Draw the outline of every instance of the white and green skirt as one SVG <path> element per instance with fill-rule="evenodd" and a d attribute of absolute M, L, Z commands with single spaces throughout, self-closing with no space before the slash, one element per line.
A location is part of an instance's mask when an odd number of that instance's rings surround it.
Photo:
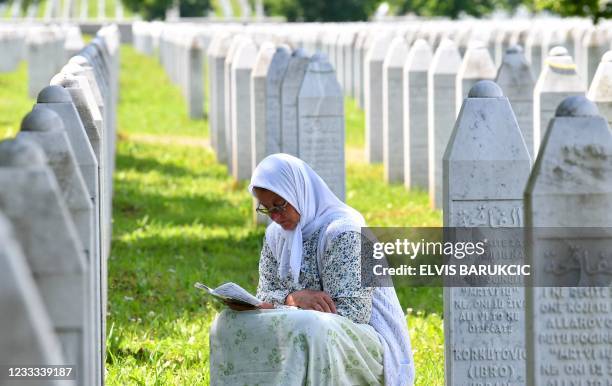
<path fill-rule="evenodd" d="M 376 331 L 369 324 L 358 324 L 338 315 L 308 310 L 294 310 L 280 309 L 245 311 L 233 311 L 228 309 L 221 312 L 211 326 L 210 335 L 210 385 L 377 385 L 383 383 L 383 349 Z"/>

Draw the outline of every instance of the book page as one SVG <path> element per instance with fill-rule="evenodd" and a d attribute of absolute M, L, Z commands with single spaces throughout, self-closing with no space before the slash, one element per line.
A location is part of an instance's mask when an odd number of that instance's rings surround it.
<path fill-rule="evenodd" d="M 249 304 L 256 306 L 260 305 L 263 302 L 257 298 L 235 283 L 229 282 L 222 285 L 214 289 L 213 293 L 223 297 L 231 298 L 236 299 Z"/>

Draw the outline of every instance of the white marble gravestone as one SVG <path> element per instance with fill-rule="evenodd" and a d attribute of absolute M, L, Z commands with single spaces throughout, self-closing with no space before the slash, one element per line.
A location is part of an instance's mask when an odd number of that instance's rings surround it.
<path fill-rule="evenodd" d="M 257 53 L 257 48 L 254 42 L 246 38 L 236 51 L 232 63 L 231 95 L 232 101 L 231 106 L 232 120 L 231 118 L 232 128 L 232 175 L 237 180 L 246 180 L 250 179 L 252 169 L 251 138 L 251 93 L 250 82 L 252 70 Z"/>
<path fill-rule="evenodd" d="M 45 365 L 62 365 L 67 364 L 64 360 L 60 343 L 53 329 L 53 325 L 22 250 L 14 235 L 14 231 L 5 216 L 0 213 L 0 264 L 3 268 L 0 273 L 0 361 L 4 366 Z"/>
<path fill-rule="evenodd" d="M 353 88 L 354 96 L 358 106 L 363 109 L 363 60 L 364 56 L 363 52 L 365 43 L 368 37 L 368 29 L 363 29 L 358 32 L 354 43 L 353 50 L 353 68 L 354 84 Z"/>
<path fill-rule="evenodd" d="M 533 92 L 535 82 L 528 63 L 524 57 L 522 48 L 519 46 L 512 46 L 507 49 L 497 73 L 496 82 L 503 91 L 504 94 L 509 100 L 528 148 L 530 155 L 533 156 Z"/>
<path fill-rule="evenodd" d="M 543 66 L 542 59 L 543 55 L 542 46 L 543 33 L 541 29 L 543 27 L 533 26 L 529 32 L 526 38 L 525 45 L 525 55 L 526 59 L 530 65 L 530 67 L 535 79 L 538 79 L 542 70 Z"/>
<path fill-rule="evenodd" d="M 367 162 L 372 163 L 383 162 L 383 141 L 382 137 L 383 125 L 383 63 L 387 53 L 392 37 L 387 33 L 382 33 L 374 36 L 364 60 L 364 81 L 363 85 L 365 118 L 365 152 Z"/>
<path fill-rule="evenodd" d="M 466 98 L 469 91 L 474 84 L 481 80 L 494 80 L 496 73 L 496 67 L 493 61 L 486 45 L 480 41 L 472 41 L 469 45 L 465 53 L 460 67 L 457 73 L 455 91 L 456 89 L 455 109 L 457 116 L 463 103 L 464 98 Z"/>
<path fill-rule="evenodd" d="M 537 154 L 542 139 L 545 133 L 549 120 L 553 118 L 556 109 L 559 104 L 565 97 L 573 95 L 583 95 L 586 91 L 582 79 L 576 74 L 576 67 L 572 59 L 564 47 L 559 46 L 552 48 L 545 62 L 539 78 L 536 83 L 534 90 L 533 105 L 533 134 L 534 154 Z"/>
<path fill-rule="evenodd" d="M 80 55 L 71 58 L 68 63 L 62 69 L 62 73 L 56 76 L 61 78 L 63 73 L 75 74 L 81 87 L 88 88 L 92 92 L 87 92 L 89 103 L 95 103 L 97 107 L 93 112 L 100 117 L 99 123 L 103 141 L 102 152 L 100 156 L 104 158 L 104 184 L 100 187 L 104 189 L 104 196 L 107 200 L 104 206 L 106 211 L 105 216 L 110 219 L 111 213 L 111 207 L 110 198 L 112 195 L 112 174 L 114 167 L 115 126 L 112 123 L 112 101 L 109 100 L 108 89 L 104 83 L 96 73 L 96 67 L 88 59 Z M 55 76 L 51 83 L 54 83 Z"/>
<path fill-rule="evenodd" d="M 373 31 L 366 31 L 359 45 L 357 54 L 358 56 L 357 61 L 359 62 L 358 67 L 358 73 L 359 79 L 357 83 L 358 88 L 356 89 L 358 98 L 358 103 L 360 107 L 365 110 L 365 94 L 366 84 L 365 86 L 366 79 L 367 55 L 372 43 L 378 34 Z"/>
<path fill-rule="evenodd" d="M 610 385 L 610 359 L 611 355 L 610 334 L 612 322 L 612 274 L 610 270 L 612 235 L 612 135 L 605 118 L 599 115 L 595 104 L 582 96 L 570 96 L 560 104 L 544 138 L 525 191 L 525 215 L 528 241 L 527 262 L 532 264 L 533 280 L 544 287 L 527 287 L 527 385 Z"/>
<path fill-rule="evenodd" d="M 106 312 L 101 303 L 102 268 L 100 242 L 101 236 L 100 212 L 99 169 L 95 154 L 87 136 L 84 126 L 68 91 L 60 86 L 47 86 L 38 95 L 37 103 L 32 110 L 49 109 L 57 113 L 61 118 L 75 156 L 76 161 L 88 191 L 91 202 L 94 208 L 94 223 L 93 228 L 94 240 L 92 257 L 94 278 L 92 284 L 97 295 L 96 326 L 96 336 L 100 337 L 95 348 L 97 356 L 96 373 L 101 375 L 103 366 L 102 357 L 101 342 L 105 341 L 105 332 L 102 327 Z"/>
<path fill-rule="evenodd" d="M 403 86 L 404 120 L 403 136 L 404 142 L 404 184 L 407 189 L 428 189 L 428 136 L 427 132 L 428 118 L 427 94 L 428 90 L 428 78 L 427 74 L 432 58 L 432 51 L 426 40 L 418 39 L 413 44 L 409 51 L 404 65 Z"/>
<path fill-rule="evenodd" d="M 479 227 L 485 232 L 494 228 L 522 228 L 523 189 L 529 175 L 531 162 L 526 146 L 508 100 L 493 81 L 481 81 L 472 87 L 462 107 L 444 155 L 444 196 L 443 219 L 444 227 Z M 524 333 L 525 323 L 523 307 L 524 291 L 522 287 L 474 287 L 468 285 L 456 288 L 444 287 L 445 371 L 447 385 L 490 384 L 525 385 L 525 354 Z M 492 232 L 491 245 L 496 237 L 506 237 L 502 234 Z"/>
<path fill-rule="evenodd" d="M 87 262 L 78 234 L 53 173 L 46 165 L 46 158 L 42 150 L 36 144 L 20 139 L 0 141 L 0 186 L 0 209 L 11 222 L 16 230 L 15 234 L 23 250 L 52 322 L 55 333 L 59 336 L 66 362 L 75 365 L 81 370 L 78 374 L 78 384 L 88 384 L 90 377 L 89 371 L 93 358 L 90 354 L 92 337 L 88 333 L 90 322 L 87 300 L 89 289 L 87 271 Z"/>
<path fill-rule="evenodd" d="M 333 68 L 323 54 L 315 54 L 310 58 L 297 99 L 299 132 L 298 157 L 308 163 L 321 177 L 340 200 L 344 201 L 345 197 L 344 110 L 344 101 L 342 91 Z"/>
<path fill-rule="evenodd" d="M 59 115 L 52 110 L 40 106 L 24 117 L 21 127 L 21 131 L 16 138 L 37 143 L 44 151 L 47 158 L 47 164 L 54 173 L 64 201 L 77 231 L 85 255 L 87 259 L 88 287 L 87 301 L 89 316 L 88 335 L 92 345 L 90 353 L 92 361 L 87 372 L 91 376 L 90 382 L 101 383 L 102 366 L 102 353 L 101 346 L 102 338 L 100 272 L 100 258 L 96 234 L 94 206 L 89 192 L 80 170 L 77 160 L 62 120 Z"/>
<path fill-rule="evenodd" d="M 231 93 L 233 89 L 231 71 L 232 65 L 232 61 L 236 51 L 243 41 L 247 38 L 243 35 L 235 35 L 232 39 L 225 58 L 224 67 L 224 111 L 226 148 L 228 172 L 232 172 L 233 168 L 232 164 L 233 160 L 232 151 L 233 146 L 232 143 L 232 120 L 233 116 L 232 105 L 232 95 Z"/>
<path fill-rule="evenodd" d="M 198 37 L 197 36 L 192 39 L 191 43 L 187 48 L 186 56 L 188 63 L 185 74 L 186 78 L 185 84 L 186 88 L 186 98 L 188 105 L 188 113 L 190 118 L 195 119 L 204 118 L 204 95 L 203 56 L 203 48 Z"/>
<path fill-rule="evenodd" d="M 559 46 L 567 48 L 567 32 L 562 26 L 558 25 L 556 26 L 551 24 L 550 26 L 546 26 L 543 32 L 541 48 L 541 62 L 543 67 L 549 54 L 549 53 L 552 48 Z M 568 55 L 572 56 L 571 55 L 568 50 Z"/>
<path fill-rule="evenodd" d="M 455 120 L 456 76 L 461 64 L 461 58 L 454 42 L 448 39 L 443 39 L 433 57 L 428 74 L 428 158 L 428 180 L 430 205 L 435 208 L 442 208 L 442 160 Z"/>
<path fill-rule="evenodd" d="M 587 88 L 588 88 L 592 81 L 598 66 L 604 54 L 611 48 L 608 28 L 596 27 L 587 31 L 584 36 L 582 42 L 582 52 L 581 52 L 583 68 L 581 70 L 582 79 L 584 80 Z"/>
<path fill-rule="evenodd" d="M 289 47 L 285 45 L 277 45 L 267 42 L 262 44 L 255 62 L 251 78 L 251 125 L 252 161 L 253 168 L 268 155 L 281 152 L 281 89 L 282 81 L 289 63 L 290 55 Z"/>
<path fill-rule="evenodd" d="M 27 40 L 28 85 L 28 93 L 31 98 L 35 98 L 40 90 L 49 84 L 49 82 L 58 69 L 53 55 L 58 55 L 54 48 L 53 36 L 41 29 L 29 34 Z M 58 53 L 61 54 L 63 60 L 63 53 Z"/>
<path fill-rule="evenodd" d="M 405 154 L 403 133 L 405 112 L 403 98 L 403 88 L 404 84 L 403 77 L 403 69 L 408 51 L 408 46 L 403 37 L 399 36 L 394 38 L 389 46 L 386 57 L 383 63 L 383 125 L 382 134 L 384 178 L 387 183 L 395 183 L 404 181 L 404 158 Z"/>
<path fill-rule="evenodd" d="M 339 48 L 343 58 L 342 62 L 343 66 L 343 82 L 342 84 L 345 95 L 355 98 L 355 75 L 354 68 L 355 70 L 354 62 L 356 58 L 355 55 L 355 43 L 359 32 L 355 30 L 346 30 L 340 33 L 338 41 Z"/>
<path fill-rule="evenodd" d="M 612 124 L 612 51 L 607 51 L 602 57 L 587 94 L 588 98 L 596 104 L 601 115 L 605 117 L 609 125 Z"/>
<path fill-rule="evenodd" d="M 111 198 L 106 195 L 107 187 L 105 189 L 107 164 L 105 153 L 106 144 L 102 129 L 102 117 L 89 83 L 84 76 L 76 76 L 65 73 L 60 73 L 52 79 L 52 84 L 64 87 L 70 94 L 93 150 L 98 166 L 98 175 L 99 203 L 100 207 L 99 216 L 100 238 L 100 279 L 102 318 L 102 333 L 106 332 L 105 328 L 107 297 L 107 279 L 108 275 L 107 260 L 110 253 L 111 230 L 110 225 L 111 219 L 109 215 Z M 106 341 L 102 340 L 102 345 Z"/>
<path fill-rule="evenodd" d="M 216 33 L 207 51 L 208 58 L 209 96 L 209 119 L 211 143 L 215 151 L 218 162 L 227 163 L 227 157 L 225 119 L 225 87 L 224 66 L 225 60 L 231 41 L 231 35 L 224 33 Z"/>
<path fill-rule="evenodd" d="M 103 235 L 101 243 L 103 252 L 102 256 L 107 256 L 110 249 L 111 221 L 112 176 L 114 159 L 112 149 L 113 145 L 112 134 L 109 129 L 107 109 L 105 109 L 103 93 L 96 80 L 91 66 L 84 66 L 74 63 L 85 59 L 76 55 L 51 81 L 51 85 L 60 85 L 67 88 L 72 93 L 71 88 L 78 88 L 83 91 L 84 101 L 78 103 L 81 93 L 72 96 L 89 136 L 91 132 L 90 142 L 96 155 L 100 171 L 101 209 L 102 213 Z M 88 127 L 92 123 L 96 129 Z M 85 102 L 85 106 L 79 107 L 81 103 Z M 96 139 L 94 131 L 99 135 Z"/>
<path fill-rule="evenodd" d="M 298 114 L 297 99 L 310 59 L 304 50 L 298 48 L 292 54 L 286 71 L 281 84 L 281 117 L 282 121 L 281 130 L 281 150 L 282 152 L 297 156 L 299 143 L 298 140 Z"/>
<path fill-rule="evenodd" d="M 77 163 L 75 155 L 67 135 L 62 119 L 52 110 L 44 108 L 39 108 L 25 115 L 21 125 L 21 130 L 16 137 L 36 143 L 42 148 L 46 155 L 48 165 L 54 173 L 64 201 L 70 213 L 77 230 L 81 243 L 84 248 L 83 252 L 89 260 L 95 258 L 93 225 L 94 219 L 94 209 L 84 180 Z"/>
<path fill-rule="evenodd" d="M 25 43 L 24 36 L 19 31 L 9 30 L 0 31 L 0 51 L 2 54 L 0 57 L 0 72 L 14 72 L 23 58 L 23 46 Z"/>

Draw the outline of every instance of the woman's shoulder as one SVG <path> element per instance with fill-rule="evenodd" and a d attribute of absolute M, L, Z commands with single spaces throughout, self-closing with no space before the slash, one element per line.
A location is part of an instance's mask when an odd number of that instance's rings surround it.
<path fill-rule="evenodd" d="M 344 238 L 349 237 L 354 237 L 355 235 L 359 235 L 361 231 L 361 227 L 349 219 L 343 218 L 339 218 L 331 221 L 325 227 L 325 235 L 328 240 L 331 240 L 340 237 Z"/>

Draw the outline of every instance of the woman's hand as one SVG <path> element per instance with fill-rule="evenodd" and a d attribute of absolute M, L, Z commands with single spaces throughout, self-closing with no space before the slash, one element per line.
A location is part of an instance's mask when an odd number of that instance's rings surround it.
<path fill-rule="evenodd" d="M 265 302 L 261 304 L 257 307 L 253 306 L 246 306 L 241 304 L 233 303 L 228 301 L 224 301 L 225 304 L 231 309 L 235 311 L 244 311 L 258 309 L 273 309 L 274 305 L 270 303 Z"/>
<path fill-rule="evenodd" d="M 313 310 L 331 313 L 337 313 L 334 301 L 331 298 L 325 291 L 317 291 L 305 289 L 291 293 L 285 298 L 285 304 L 291 306 L 296 306 L 302 309 Z"/>

